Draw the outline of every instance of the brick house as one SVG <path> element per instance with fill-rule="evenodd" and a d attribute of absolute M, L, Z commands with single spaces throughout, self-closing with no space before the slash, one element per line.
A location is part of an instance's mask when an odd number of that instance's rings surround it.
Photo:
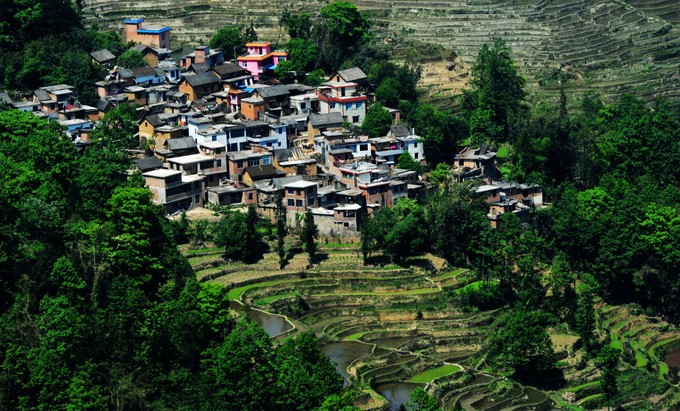
<path fill-rule="evenodd" d="M 318 201 L 317 190 L 318 186 L 316 182 L 302 180 L 289 183 L 284 185 L 284 204 L 288 211 L 299 212 L 305 212 L 310 208 L 314 208 L 318 207 Z"/>
<path fill-rule="evenodd" d="M 151 26 L 143 27 L 144 18 L 138 18 L 136 19 L 128 19 L 124 20 L 126 38 L 126 42 L 133 42 L 157 48 L 170 49 L 170 34 L 171 28 L 163 26 Z"/>
<path fill-rule="evenodd" d="M 194 101 L 202 98 L 210 94 L 221 90 L 221 86 L 219 78 L 212 70 L 204 73 L 191 75 L 185 75 L 179 83 L 179 91 L 187 94 L 189 100 Z"/>

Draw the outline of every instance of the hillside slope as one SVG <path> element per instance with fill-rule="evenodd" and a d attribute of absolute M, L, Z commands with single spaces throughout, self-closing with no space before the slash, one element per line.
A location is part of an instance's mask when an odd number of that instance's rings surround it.
<path fill-rule="evenodd" d="M 440 45 L 457 53 L 463 63 L 471 63 L 481 45 L 498 36 L 503 37 L 513 48 L 515 56 L 531 84 L 540 85 L 549 92 L 557 89 L 557 74 L 560 70 L 569 76 L 568 88 L 578 92 L 593 89 L 612 95 L 634 91 L 648 98 L 660 96 L 680 97 L 680 31 L 677 26 L 680 21 L 680 11 L 673 0 L 499 0 L 451 0 L 447 1 L 389 0 L 357 0 L 356 4 L 376 21 L 381 35 L 399 43 L 418 42 Z M 144 16 L 148 22 L 173 26 L 174 42 L 203 43 L 223 24 L 253 22 L 261 38 L 276 41 L 282 34 L 277 22 L 283 9 L 315 11 L 323 4 L 318 1 L 280 3 L 267 0 L 222 1 L 208 0 L 103 1 L 99 0 L 85 0 L 85 8 L 89 22 L 98 21 L 102 28 L 122 28 L 122 19 L 131 16 Z"/>

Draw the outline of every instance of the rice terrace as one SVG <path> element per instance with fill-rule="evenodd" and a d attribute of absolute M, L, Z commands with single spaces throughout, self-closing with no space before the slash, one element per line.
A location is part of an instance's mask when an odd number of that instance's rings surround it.
<path fill-rule="evenodd" d="M 410 258 L 404 266 L 362 264 L 359 245 L 356 240 L 350 243 L 320 242 L 319 263 L 306 270 L 306 255 L 295 255 L 285 269 L 279 270 L 277 257 L 269 252 L 257 265 L 224 262 L 221 249 L 184 249 L 200 280 L 226 286 L 235 313 L 257 319 L 267 329 L 273 322 L 262 318 L 262 312 L 274 315 L 273 327 L 289 324 L 271 335 L 276 341 L 310 329 L 322 337 L 323 347 L 347 382 L 360 388 L 362 396 L 354 403 L 367 410 L 397 410 L 416 386 L 426 387 L 440 399 L 445 410 L 513 410 L 598 409 L 603 406 L 599 372 L 591 360 L 585 360 L 579 336 L 559 327 L 550 330 L 550 337 L 557 352 L 560 378 L 566 381 L 565 388 L 552 391 L 549 383 L 539 388 L 514 382 L 505 376 L 489 372 L 481 352 L 498 320 L 503 317 L 503 310 L 464 310 L 455 302 L 462 291 L 476 287 L 479 283 L 469 270 L 449 266 L 442 260 L 431 255 Z M 598 322 L 603 332 L 609 332 L 612 346 L 623 350 L 629 364 L 624 371 L 631 409 L 649 402 L 663 408 L 663 404 L 679 396 L 677 362 L 664 362 L 665 354 L 680 346 L 680 335 L 676 328 L 661 320 L 636 313 L 635 307 L 600 305 L 597 310 Z"/>

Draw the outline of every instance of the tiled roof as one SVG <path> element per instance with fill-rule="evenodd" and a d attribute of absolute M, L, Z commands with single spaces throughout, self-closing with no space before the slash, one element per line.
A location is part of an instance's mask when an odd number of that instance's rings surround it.
<path fill-rule="evenodd" d="M 162 161 L 158 157 L 152 156 L 141 159 L 137 159 L 133 160 L 133 163 L 140 171 L 145 172 L 152 170 L 158 169 L 162 167 Z"/>
<path fill-rule="evenodd" d="M 183 77 L 187 82 L 190 86 L 195 87 L 202 86 L 219 82 L 219 80 L 215 73 L 210 71 L 204 73 L 192 75 L 186 75 Z"/>
<path fill-rule="evenodd" d="M 212 70 L 216 72 L 221 78 L 229 78 L 231 74 L 244 73 L 245 69 L 235 63 L 228 62 L 221 65 L 213 67 Z"/>
<path fill-rule="evenodd" d="M 333 113 L 314 114 L 310 114 L 310 122 L 314 128 L 334 126 L 340 126 L 344 121 L 342 115 L 338 112 L 331 112 Z"/>
<path fill-rule="evenodd" d="M 171 151 L 178 150 L 188 149 L 193 148 L 197 148 L 196 142 L 190 137 L 184 137 L 182 138 L 173 138 L 166 140 L 166 144 Z"/>
<path fill-rule="evenodd" d="M 366 74 L 362 70 L 357 67 L 341 70 L 337 73 L 344 81 L 349 82 L 353 82 L 359 80 L 363 80 L 367 78 Z"/>
<path fill-rule="evenodd" d="M 115 59 L 115 57 L 109 50 L 105 49 L 101 49 L 90 53 L 91 57 L 100 63 L 114 59 Z"/>
<path fill-rule="evenodd" d="M 274 97 L 290 95 L 289 89 L 282 85 L 275 85 L 277 86 L 265 87 L 260 87 L 255 90 L 256 93 L 260 95 L 260 97 L 265 98 L 272 98 Z"/>

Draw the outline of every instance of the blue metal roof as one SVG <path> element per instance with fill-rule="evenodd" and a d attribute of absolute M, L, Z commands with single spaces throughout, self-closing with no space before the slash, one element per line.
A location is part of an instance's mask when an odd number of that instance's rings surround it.
<path fill-rule="evenodd" d="M 140 18 L 136 19 L 125 19 L 124 22 L 126 24 L 136 24 L 140 23 L 144 21 L 144 18 Z"/>
<path fill-rule="evenodd" d="M 158 34 L 170 31 L 172 29 L 169 27 L 161 27 L 163 28 L 155 29 L 138 29 L 137 32 L 139 34 Z"/>

